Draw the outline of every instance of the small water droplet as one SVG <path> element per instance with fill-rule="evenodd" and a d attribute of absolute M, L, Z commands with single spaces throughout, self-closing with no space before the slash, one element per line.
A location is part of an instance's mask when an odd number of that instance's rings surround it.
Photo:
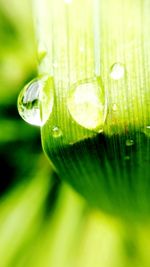
<path fill-rule="evenodd" d="M 134 141 L 131 139 L 127 139 L 126 142 L 126 146 L 130 146 L 134 145 Z"/>
<path fill-rule="evenodd" d="M 54 128 L 53 126 L 52 133 L 53 137 L 57 138 L 62 136 L 62 132 L 60 128 L 56 126 Z"/>
<path fill-rule="evenodd" d="M 20 93 L 18 99 L 18 111 L 20 115 L 27 123 L 38 126 L 43 126 L 46 122 L 52 110 L 53 104 L 53 80 L 51 77 L 43 76 L 43 77 L 35 79 L 28 83 Z"/>
<path fill-rule="evenodd" d="M 79 124 L 84 127 L 88 129 L 100 131 L 102 131 L 106 117 L 107 109 L 107 104 L 106 97 L 102 83 L 100 78 L 95 79 L 88 79 L 84 81 L 78 83 L 73 86 L 70 90 L 67 101 L 68 109 L 73 119 Z"/>
<path fill-rule="evenodd" d="M 125 71 L 124 65 L 121 63 L 116 63 L 112 65 L 110 72 L 110 77 L 115 80 L 118 80 L 124 77 Z"/>

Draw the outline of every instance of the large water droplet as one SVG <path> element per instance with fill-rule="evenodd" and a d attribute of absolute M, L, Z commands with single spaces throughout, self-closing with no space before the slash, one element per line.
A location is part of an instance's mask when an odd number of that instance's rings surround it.
<path fill-rule="evenodd" d="M 20 115 L 27 123 L 38 126 L 43 126 L 49 117 L 50 114 L 52 110 L 53 104 L 53 80 L 51 77 L 43 76 L 43 77 L 35 79 L 28 83 L 20 93 L 18 99 L 18 110 Z"/>
<path fill-rule="evenodd" d="M 119 63 L 114 63 L 116 64 L 113 64 L 111 68 L 110 73 L 111 78 L 115 80 L 119 80 L 119 79 L 123 78 L 123 77 L 125 73 L 125 69 L 123 64 Z"/>
<path fill-rule="evenodd" d="M 70 90 L 67 101 L 68 109 L 73 119 L 79 124 L 84 127 L 88 129 L 95 130 L 99 131 L 99 132 L 103 130 L 104 123 L 106 118 L 107 106 L 106 96 L 103 88 L 102 83 L 100 78 L 96 78 L 91 79 L 88 79 L 79 83 L 74 85 Z"/>

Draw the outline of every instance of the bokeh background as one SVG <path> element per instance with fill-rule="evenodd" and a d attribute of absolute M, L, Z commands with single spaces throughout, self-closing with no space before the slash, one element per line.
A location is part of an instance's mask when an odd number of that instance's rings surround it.
<path fill-rule="evenodd" d="M 141 225 L 123 222 L 118 218 L 113 218 L 98 211 L 91 209 L 85 201 L 67 185 L 63 183 L 53 170 L 50 162 L 45 156 L 42 150 L 40 136 L 40 129 L 33 127 L 22 121 L 17 112 L 17 96 L 24 85 L 36 76 L 37 68 L 36 42 L 34 32 L 32 10 L 32 4 L 30 0 L 11 0 L 10 2 L 5 0 L 0 0 L 0 267 L 100 267 L 115 267 L 136 266 L 134 267 L 150 266 L 150 229 L 149 225 Z"/>

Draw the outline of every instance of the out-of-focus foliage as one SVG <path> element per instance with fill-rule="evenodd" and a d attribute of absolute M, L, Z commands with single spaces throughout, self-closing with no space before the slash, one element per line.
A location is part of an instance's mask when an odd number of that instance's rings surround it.
<path fill-rule="evenodd" d="M 0 8 L 0 69 L 1 67 L 0 76 L 0 133 L 1 179 L 1 183 L 0 190 L 2 193 L 9 188 L 9 184 L 12 184 L 24 176 L 24 177 L 28 176 L 30 169 L 34 167 L 36 161 L 36 157 L 41 151 L 39 137 L 39 130 L 30 127 L 21 121 L 18 115 L 16 104 L 18 94 L 21 86 L 35 74 L 36 70 L 36 61 L 34 43 L 34 39 L 31 16 L 29 1 L 19 6 L 17 4 L 18 1 L 11 1 L 11 9 L 6 1 L 1 1 Z M 31 143 L 33 144 L 33 148 L 31 148 Z"/>
<path fill-rule="evenodd" d="M 34 36 L 34 32 L 32 24 L 31 1 L 25 1 L 11 0 L 10 2 L 1 0 L 0 5 L 0 116 L 0 168 L 1 172 L 0 179 L 0 267 L 96 267 L 103 266 L 107 267 L 140 266 L 150 266 L 149 249 L 149 228 L 128 225 L 124 226 L 120 221 L 103 215 L 98 212 L 90 210 L 81 198 L 77 195 L 66 185 L 62 185 L 58 177 L 53 171 L 42 152 L 40 138 L 39 130 L 28 125 L 19 118 L 16 105 L 18 93 L 24 84 L 36 75 L 36 52 Z"/>
<path fill-rule="evenodd" d="M 19 1 L 13 1 L 9 4 L 5 1 L 1 0 L 0 5 L 0 65 L 1 69 L 0 76 L 1 85 L 0 96 L 0 103 L 11 101 L 11 99 L 16 97 L 19 91 L 19 87 L 35 73 L 36 67 L 36 59 L 35 46 L 32 22 L 31 11 L 31 1 L 23 1 L 19 3 Z"/>

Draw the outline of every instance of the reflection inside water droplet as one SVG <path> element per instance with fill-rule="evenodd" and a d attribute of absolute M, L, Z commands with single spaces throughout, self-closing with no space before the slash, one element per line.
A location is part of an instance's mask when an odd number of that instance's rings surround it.
<path fill-rule="evenodd" d="M 54 128 L 53 126 L 52 133 L 53 137 L 57 138 L 62 136 L 62 132 L 60 128 L 56 126 Z"/>
<path fill-rule="evenodd" d="M 70 90 L 67 101 L 68 109 L 73 119 L 79 124 L 84 127 L 88 129 L 94 129 L 98 131 L 99 132 L 103 130 L 104 123 L 106 118 L 107 104 L 106 97 L 102 83 L 100 78 L 94 79 L 88 79 L 79 83 L 75 84 Z"/>
<path fill-rule="evenodd" d="M 131 139 L 127 139 L 126 142 L 126 146 L 130 146 L 134 145 L 134 141 Z"/>
<path fill-rule="evenodd" d="M 52 110 L 53 104 L 53 81 L 51 77 L 43 76 L 43 77 L 32 80 L 29 84 L 26 85 L 19 95 L 18 100 L 18 110 L 20 115 L 27 123 L 38 126 L 43 126 L 47 120 Z"/>
<path fill-rule="evenodd" d="M 115 80 L 119 80 L 119 79 L 123 78 L 123 77 L 125 73 L 125 69 L 123 64 L 119 63 L 116 63 L 112 65 L 110 72 L 110 77 Z"/>

